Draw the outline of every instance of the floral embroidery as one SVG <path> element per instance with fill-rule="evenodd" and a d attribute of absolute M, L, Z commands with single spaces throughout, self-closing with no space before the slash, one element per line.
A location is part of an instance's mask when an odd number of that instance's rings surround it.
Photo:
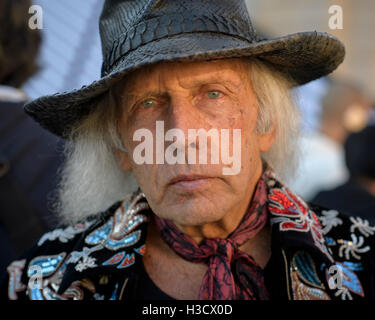
<path fill-rule="evenodd" d="M 75 270 L 79 271 L 77 272 L 81 272 L 84 270 L 89 268 L 93 268 L 97 266 L 96 262 L 96 258 L 90 256 L 90 254 L 96 251 L 103 249 L 103 245 L 100 244 L 96 246 L 91 248 L 84 247 L 81 251 L 73 251 L 70 256 L 67 262 L 68 263 L 76 263 Z"/>
<path fill-rule="evenodd" d="M 343 223 L 342 219 L 337 217 L 339 213 L 335 210 L 322 210 L 322 215 L 324 215 L 320 217 L 320 220 L 322 224 L 324 227 L 322 231 L 322 232 L 324 235 L 328 233 L 332 228 L 342 224 Z"/>
<path fill-rule="evenodd" d="M 79 281 L 77 281 L 73 282 L 69 288 L 64 292 L 64 298 L 76 300 L 83 300 L 85 295 L 84 290 L 85 289 L 92 294 L 95 292 L 95 286 L 92 281 L 86 278 Z"/>
<path fill-rule="evenodd" d="M 79 281 L 75 281 L 67 288 L 63 294 L 59 294 L 57 293 L 68 263 L 69 256 L 64 260 L 65 253 L 58 255 L 37 257 L 30 262 L 28 270 L 27 269 L 28 276 L 32 276 L 34 266 L 38 266 L 42 268 L 42 281 L 29 286 L 27 293 L 28 293 L 30 300 L 66 300 L 70 299 L 77 300 L 83 300 L 85 290 L 91 293 L 95 293 L 95 287 L 92 281 L 86 278 Z"/>
<path fill-rule="evenodd" d="M 371 226 L 368 221 L 359 217 L 352 216 L 347 218 L 351 222 L 350 233 L 351 240 L 338 239 L 336 240 L 327 236 L 326 241 L 331 248 L 335 247 L 338 257 L 348 260 L 353 259 L 360 260 L 362 259 L 361 254 L 368 252 L 370 250 L 370 246 L 366 245 L 364 237 L 368 237 L 374 234 L 375 228 Z M 353 293 L 362 297 L 364 297 L 364 292 L 359 279 L 355 272 L 363 270 L 362 262 L 344 261 L 342 262 L 335 262 L 335 266 L 339 267 L 340 273 L 340 281 L 336 280 L 331 289 L 336 289 L 335 296 L 339 297 L 343 300 L 353 300 Z M 333 228 L 343 224 L 343 220 L 338 217 L 339 213 L 333 209 L 328 211 L 322 211 L 323 217 L 320 218 L 325 227 L 323 232 L 327 233 L 333 229 Z M 329 284 L 332 279 L 329 276 L 327 268 L 326 270 L 326 277 Z M 356 235 L 355 232 L 362 234 L 363 235 Z"/>
<path fill-rule="evenodd" d="M 352 233 L 351 235 L 352 241 L 345 240 L 341 239 L 337 240 L 337 243 L 341 245 L 339 249 L 339 257 L 343 257 L 344 254 L 346 256 L 344 257 L 348 260 L 350 259 L 350 255 L 352 255 L 354 259 L 360 260 L 361 256 L 357 255 L 360 253 L 364 253 L 370 250 L 370 247 L 368 246 L 361 248 L 361 247 L 364 243 L 364 238 L 361 236 L 357 237 L 356 235 Z"/>
<path fill-rule="evenodd" d="M 371 236 L 369 235 L 374 235 L 375 229 L 375 227 L 373 227 L 369 225 L 369 221 L 365 219 L 361 219 L 360 217 L 350 217 L 350 221 L 352 222 L 352 226 L 350 228 L 350 232 L 354 232 L 357 228 L 358 230 L 358 231 L 366 237 Z"/>
<path fill-rule="evenodd" d="M 338 267 L 340 272 L 339 276 L 340 278 L 340 282 L 334 284 L 334 289 L 337 289 L 335 296 L 340 296 L 342 300 L 347 300 L 345 299 L 353 300 L 351 293 L 354 293 L 360 296 L 364 297 L 364 292 L 361 284 L 357 276 L 353 271 L 358 269 L 358 265 L 356 265 L 348 261 L 342 263 L 338 262 L 334 265 Z M 330 276 L 326 268 L 326 273 L 327 281 L 330 282 Z"/>
<path fill-rule="evenodd" d="M 85 242 L 90 245 L 103 244 L 106 249 L 113 250 L 117 250 L 134 245 L 139 241 L 141 234 L 140 230 L 132 231 L 135 229 L 141 224 L 148 221 L 147 217 L 138 212 L 149 208 L 146 202 L 137 203 L 144 195 L 143 193 L 139 193 L 129 205 L 129 201 L 124 201 L 116 211 L 111 219 L 101 227 L 95 230 L 86 237 Z"/>
<path fill-rule="evenodd" d="M 345 261 L 342 263 L 350 269 L 350 270 L 355 271 L 363 271 L 363 264 L 360 262 L 353 262 L 349 261 Z"/>
<path fill-rule="evenodd" d="M 74 226 L 70 226 L 64 229 L 56 229 L 43 235 L 38 242 L 38 246 L 40 246 L 44 244 L 44 242 L 48 240 L 51 241 L 57 240 L 63 243 L 67 243 L 68 241 L 72 239 L 78 234 L 83 232 L 89 228 L 94 222 L 95 221 L 88 221 Z"/>
<path fill-rule="evenodd" d="M 336 245 L 336 242 L 333 238 L 329 237 L 325 237 L 325 241 L 328 246 L 332 246 Z"/>
<path fill-rule="evenodd" d="M 142 247 L 136 248 L 134 250 L 134 251 L 143 256 L 144 256 L 144 255 L 146 251 L 146 246 L 145 244 L 141 246 Z"/>
<path fill-rule="evenodd" d="M 294 255 L 292 259 L 291 270 L 290 269 L 292 282 L 293 298 L 296 300 L 330 300 L 330 298 L 325 291 L 325 288 L 318 276 L 316 272 L 315 265 L 310 255 L 303 251 L 299 251 Z"/>
<path fill-rule="evenodd" d="M 103 263 L 103 265 L 117 265 L 118 270 L 119 269 L 122 269 L 134 264 L 135 262 L 135 257 L 134 253 L 128 254 L 125 253 L 125 251 L 122 251 L 114 256 Z"/>
<path fill-rule="evenodd" d="M 55 292 L 57 292 L 67 265 L 66 260 L 58 263 L 52 262 L 55 259 L 60 261 L 56 254 L 52 256 L 45 256 L 34 258 L 29 265 L 27 272 L 29 276 L 33 273 L 33 267 L 38 266 L 43 266 L 41 271 L 43 277 L 41 283 L 36 283 L 28 288 L 28 293 L 30 300 L 63 300 L 67 299 Z M 61 253 L 62 258 L 66 253 Z M 51 266 L 53 266 L 54 270 L 51 270 Z"/>
<path fill-rule="evenodd" d="M 55 272 L 58 268 L 62 262 L 67 253 L 64 252 L 59 254 L 47 256 L 39 256 L 31 260 L 28 267 L 27 273 L 28 277 L 31 277 L 34 273 L 34 271 L 36 271 L 40 270 L 41 274 L 44 278 L 49 276 Z"/>
<path fill-rule="evenodd" d="M 14 261 L 7 267 L 7 271 L 9 275 L 8 294 L 8 298 L 11 300 L 16 300 L 18 299 L 17 292 L 21 292 L 25 290 L 26 289 L 26 285 L 24 285 L 21 281 L 21 277 L 26 261 L 25 259 L 22 260 Z"/>
<path fill-rule="evenodd" d="M 315 245 L 332 261 L 334 260 L 325 245 L 325 241 L 322 235 L 321 225 L 320 224 L 318 218 L 314 212 L 309 209 L 302 199 L 295 195 L 287 188 L 275 188 L 270 190 L 269 199 L 270 200 L 269 207 L 270 212 L 277 218 L 271 218 L 271 224 L 278 223 L 280 231 L 290 231 L 309 232 L 310 230 Z"/>

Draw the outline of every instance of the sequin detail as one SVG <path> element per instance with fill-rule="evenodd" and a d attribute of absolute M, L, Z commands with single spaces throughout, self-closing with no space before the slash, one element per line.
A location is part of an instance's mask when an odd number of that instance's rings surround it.
<path fill-rule="evenodd" d="M 146 252 L 146 246 L 145 244 L 141 246 L 142 247 L 136 248 L 134 250 L 134 251 L 143 256 L 144 256 L 144 255 Z"/>
<path fill-rule="evenodd" d="M 134 253 L 128 254 L 124 251 L 117 254 L 103 263 L 103 265 L 117 265 L 117 268 L 120 269 L 126 268 L 134 264 L 135 262 L 135 255 Z"/>
<path fill-rule="evenodd" d="M 138 213 L 141 211 L 149 208 L 148 204 L 145 202 L 136 203 L 145 195 L 140 192 L 130 204 L 129 201 L 124 201 L 116 211 L 111 219 L 101 227 L 95 230 L 86 237 L 85 242 L 89 245 L 94 245 L 101 244 L 106 248 L 114 251 L 134 245 L 139 241 L 141 234 L 140 230 L 133 231 L 141 224 L 148 221 L 147 216 Z"/>
<path fill-rule="evenodd" d="M 96 258 L 92 257 L 91 254 L 96 251 L 103 249 L 103 245 L 100 244 L 96 246 L 91 248 L 84 247 L 81 251 L 73 251 L 70 256 L 67 262 L 68 263 L 75 263 L 75 270 L 79 271 L 80 272 L 89 268 L 93 268 L 97 266 L 96 262 Z"/>
<path fill-rule="evenodd" d="M 57 269 L 60 264 L 63 260 L 66 255 L 66 253 L 60 253 L 60 254 L 49 256 L 39 256 L 30 261 L 29 266 L 27 273 L 28 277 L 30 277 L 35 274 L 34 270 L 38 270 L 35 268 L 40 268 L 41 274 L 43 277 L 47 277 L 54 273 Z"/>
<path fill-rule="evenodd" d="M 7 267 L 7 271 L 9 275 L 8 292 L 8 298 L 11 300 L 16 300 L 18 299 L 17 292 L 21 292 L 25 290 L 26 289 L 26 285 L 24 285 L 21 281 L 21 277 L 26 261 L 25 259 L 22 260 L 14 261 Z"/>
<path fill-rule="evenodd" d="M 53 241 L 57 240 L 63 243 L 67 243 L 68 241 L 72 239 L 78 234 L 82 233 L 88 229 L 94 222 L 95 221 L 86 221 L 88 222 L 81 223 L 74 226 L 70 226 L 64 229 L 59 228 L 44 234 L 40 239 L 38 242 L 38 246 L 44 245 L 43 244 L 47 241 Z"/>
<path fill-rule="evenodd" d="M 336 261 L 336 265 L 341 272 L 341 283 L 337 287 L 336 296 L 340 295 L 343 300 L 349 299 L 352 300 L 351 292 L 363 297 L 364 293 L 362 286 L 357 276 L 353 271 L 356 269 L 360 269 L 362 265 L 354 264 L 348 261 L 341 263 Z M 331 277 L 327 269 L 326 274 L 327 282 Z"/>
<path fill-rule="evenodd" d="M 291 268 L 291 275 L 293 295 L 293 299 L 298 300 L 330 300 L 330 298 L 326 292 L 325 293 L 325 288 L 318 276 L 316 270 L 315 265 L 310 255 L 303 251 L 299 251 L 293 256 Z"/>
<path fill-rule="evenodd" d="M 273 216 L 271 219 L 271 224 L 279 223 L 279 227 L 280 231 L 287 231 L 310 232 L 315 245 L 333 262 L 334 260 L 326 247 L 324 238 L 322 234 L 322 229 L 318 218 L 314 212 L 310 210 L 306 203 L 296 195 L 291 192 L 288 188 L 283 187 L 281 188 L 277 188 L 271 189 L 268 197 L 269 201 L 269 205 L 268 207 Z"/>

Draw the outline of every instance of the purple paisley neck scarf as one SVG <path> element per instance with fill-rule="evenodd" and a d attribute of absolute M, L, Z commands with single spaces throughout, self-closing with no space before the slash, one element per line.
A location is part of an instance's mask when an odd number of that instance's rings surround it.
<path fill-rule="evenodd" d="M 255 192 L 252 199 L 251 204 L 238 227 L 225 239 L 216 238 L 210 239 L 206 239 L 198 246 L 194 240 L 179 230 L 174 223 L 169 220 L 162 219 L 154 215 L 156 225 L 159 230 L 164 241 L 180 256 L 189 261 L 198 263 L 202 262 L 208 264 L 208 269 L 203 279 L 198 298 L 205 300 L 231 300 L 238 299 L 245 300 L 268 299 L 268 294 L 264 282 L 263 271 L 249 254 L 239 250 L 239 247 L 257 234 L 267 223 L 268 213 L 266 204 L 267 200 L 267 194 L 266 175 L 264 172 L 257 184 Z"/>

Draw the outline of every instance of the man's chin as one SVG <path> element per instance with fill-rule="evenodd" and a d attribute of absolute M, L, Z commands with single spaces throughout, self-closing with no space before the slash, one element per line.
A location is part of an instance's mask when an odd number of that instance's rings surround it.
<path fill-rule="evenodd" d="M 216 222 L 222 219 L 225 214 L 221 209 L 218 203 L 215 206 L 214 202 L 208 202 L 200 200 L 192 199 L 188 199 L 182 203 L 176 204 L 166 207 L 163 211 L 159 216 L 172 221 L 176 224 L 184 226 L 201 226 L 205 224 L 212 223 Z"/>

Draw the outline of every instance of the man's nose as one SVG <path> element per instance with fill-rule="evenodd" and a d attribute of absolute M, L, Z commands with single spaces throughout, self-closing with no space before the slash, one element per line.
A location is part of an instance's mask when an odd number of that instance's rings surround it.
<path fill-rule="evenodd" d="M 193 142 L 189 138 L 189 129 L 200 129 L 205 127 L 205 123 L 204 118 L 197 108 L 196 109 L 190 99 L 182 98 L 171 98 L 169 108 L 165 122 L 165 131 L 173 129 L 177 129 L 184 133 L 184 145 L 180 147 L 189 148 L 189 143 Z M 199 142 L 194 140 L 194 147 L 198 147 Z"/>
<path fill-rule="evenodd" d="M 204 124 L 204 120 L 200 112 L 194 107 L 192 102 L 187 98 L 171 98 L 169 108 L 165 122 L 166 130 L 173 129 L 178 129 L 183 131 L 186 137 L 189 129 L 197 129 L 201 128 Z"/>

